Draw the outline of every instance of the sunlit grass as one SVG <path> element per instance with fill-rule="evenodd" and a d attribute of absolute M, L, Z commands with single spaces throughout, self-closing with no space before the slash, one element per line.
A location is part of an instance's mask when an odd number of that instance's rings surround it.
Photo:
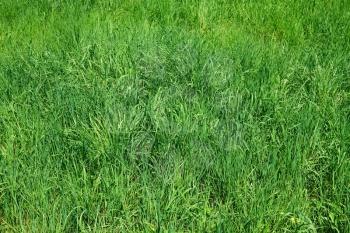
<path fill-rule="evenodd" d="M 0 1 L 0 232 L 346 232 L 350 231 L 350 157 L 349 93 L 350 55 L 350 4 L 346 1 L 214 1 L 132 1 L 84 0 L 43 1 Z"/>

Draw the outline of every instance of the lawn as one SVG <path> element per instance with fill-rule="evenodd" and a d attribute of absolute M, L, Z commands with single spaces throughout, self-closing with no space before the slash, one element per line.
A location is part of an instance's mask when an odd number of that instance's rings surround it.
<path fill-rule="evenodd" d="M 244 232 L 248 233 L 289 232 L 327 232 L 343 233 L 350 232 L 350 1 L 346 0 L 181 0 L 0 0 L 0 232 Z"/>

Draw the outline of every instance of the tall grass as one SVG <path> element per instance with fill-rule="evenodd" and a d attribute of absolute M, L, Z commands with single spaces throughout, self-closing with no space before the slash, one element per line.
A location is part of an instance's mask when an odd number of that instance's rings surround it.
<path fill-rule="evenodd" d="M 345 0 L 315 1 L 290 0 L 272 1 L 187 0 L 183 1 L 129 0 L 42 0 L 38 1 L 0 0 L 0 232 L 350 232 L 350 2 Z"/>

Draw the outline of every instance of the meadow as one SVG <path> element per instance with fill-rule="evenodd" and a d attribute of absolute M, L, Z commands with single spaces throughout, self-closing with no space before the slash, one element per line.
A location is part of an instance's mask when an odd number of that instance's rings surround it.
<path fill-rule="evenodd" d="M 327 232 L 343 233 L 350 232 L 350 1 L 344 0 L 138 0 L 0 0 L 0 232 L 244 232 L 248 233 L 289 232 Z"/>

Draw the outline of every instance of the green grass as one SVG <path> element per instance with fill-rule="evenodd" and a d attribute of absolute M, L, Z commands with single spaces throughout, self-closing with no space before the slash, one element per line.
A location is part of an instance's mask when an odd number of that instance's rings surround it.
<path fill-rule="evenodd" d="M 0 0 L 0 232 L 278 232 L 350 232 L 350 0 L 313 1 L 293 0 L 219 0 L 125 0 L 121 1 L 105 0 Z"/>

